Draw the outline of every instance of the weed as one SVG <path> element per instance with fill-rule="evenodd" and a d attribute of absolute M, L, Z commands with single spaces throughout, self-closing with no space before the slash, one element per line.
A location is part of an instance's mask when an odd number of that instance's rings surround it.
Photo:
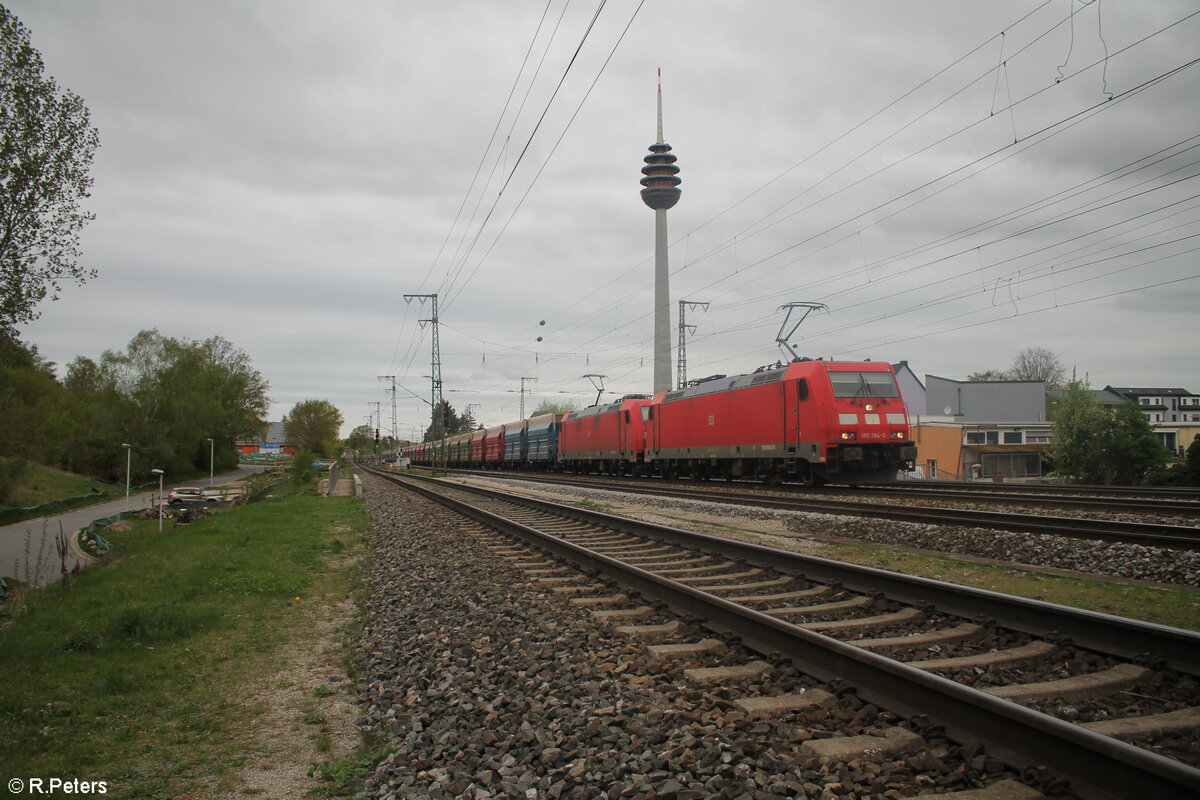
<path fill-rule="evenodd" d="M 326 784 L 325 788 L 328 796 L 333 796 L 350 787 L 359 786 L 377 763 L 389 754 L 391 750 L 386 744 L 373 743 L 375 740 L 366 740 L 359 754 L 334 762 L 322 762 L 311 767 L 308 772 L 309 777 L 318 778 Z"/>
<path fill-rule="evenodd" d="M 103 639 L 99 634 L 93 631 L 82 631 L 70 635 L 61 645 L 61 649 L 66 652 L 93 652 L 99 650 L 103 647 Z"/>

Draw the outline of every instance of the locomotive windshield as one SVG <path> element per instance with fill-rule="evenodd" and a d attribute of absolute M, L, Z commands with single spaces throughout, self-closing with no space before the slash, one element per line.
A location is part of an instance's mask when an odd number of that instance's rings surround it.
<path fill-rule="evenodd" d="M 899 398 L 900 394 L 894 376 L 891 372 L 875 371 L 868 372 L 850 371 L 831 371 L 828 373 L 832 384 L 834 396 L 838 398 Z"/>

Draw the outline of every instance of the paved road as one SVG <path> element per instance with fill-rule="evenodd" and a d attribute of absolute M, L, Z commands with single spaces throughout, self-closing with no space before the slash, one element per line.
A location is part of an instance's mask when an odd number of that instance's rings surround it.
<path fill-rule="evenodd" d="M 30 520 L 0 528 L 0 577 L 24 579 L 34 577 L 40 553 L 42 568 L 35 581 L 39 585 L 60 577 L 59 560 L 55 545 L 61 521 L 62 530 L 70 536 L 96 519 L 112 516 L 122 511 L 150 507 L 157 490 L 130 494 L 128 501 L 124 498 L 66 512 L 58 515 Z M 219 484 L 233 481 L 264 470 L 261 465 L 242 465 L 235 471 L 215 476 L 214 483 Z M 204 477 L 185 482 L 164 484 L 164 492 L 169 492 L 174 486 L 183 485 L 208 486 L 208 478 Z M 86 565 L 86 561 L 73 552 L 68 555 L 68 570 L 81 561 Z"/>

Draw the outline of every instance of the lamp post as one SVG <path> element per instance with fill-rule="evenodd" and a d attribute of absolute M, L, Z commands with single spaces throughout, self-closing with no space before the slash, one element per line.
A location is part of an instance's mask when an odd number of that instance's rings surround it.
<path fill-rule="evenodd" d="M 131 450 L 131 445 L 127 443 L 122 443 L 121 446 L 127 450 L 126 490 L 125 503 L 125 511 L 129 512 L 130 482 Z"/>
<path fill-rule="evenodd" d="M 210 489 L 213 485 L 214 457 L 214 441 L 211 437 L 206 439 L 210 444 Z"/>
<path fill-rule="evenodd" d="M 158 505 L 158 511 L 159 533 L 162 533 L 162 520 L 163 516 L 162 503 L 163 479 L 164 471 L 160 469 L 155 468 L 151 470 L 151 472 L 158 475 L 160 483 L 157 503 Z"/>

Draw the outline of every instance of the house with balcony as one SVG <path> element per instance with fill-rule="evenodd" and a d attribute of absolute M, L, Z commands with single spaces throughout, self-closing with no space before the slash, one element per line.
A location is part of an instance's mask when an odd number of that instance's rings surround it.
<path fill-rule="evenodd" d="M 1125 387 L 1108 386 L 1105 390 L 1137 403 L 1153 427 L 1157 437 L 1173 453 L 1181 457 L 1196 435 L 1200 434 L 1200 396 L 1181 388 Z"/>

